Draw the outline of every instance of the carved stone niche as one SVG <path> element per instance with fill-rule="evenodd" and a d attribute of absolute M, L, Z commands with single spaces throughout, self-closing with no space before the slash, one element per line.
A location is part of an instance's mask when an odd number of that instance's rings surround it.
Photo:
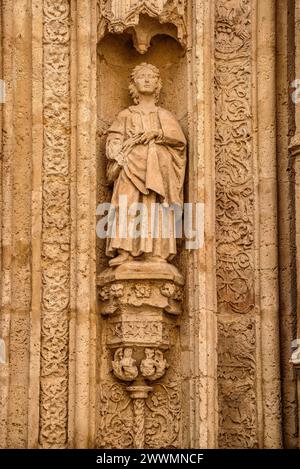
<path fill-rule="evenodd" d="M 159 398 L 161 388 L 175 390 L 179 409 L 181 404 L 180 355 L 179 324 L 182 311 L 184 278 L 186 270 L 180 244 L 173 262 L 180 267 L 183 275 L 169 262 L 151 261 L 151 256 L 133 256 L 119 265 L 113 261 L 119 257 L 107 258 L 107 240 L 99 238 L 97 242 L 97 292 L 99 319 L 97 332 L 98 388 L 97 420 L 96 424 L 100 446 L 107 436 L 107 446 L 122 447 L 115 437 L 109 437 L 111 425 L 104 423 L 119 418 L 119 411 L 114 400 L 106 390 L 112 387 L 125 391 L 125 402 L 129 397 L 129 404 L 126 408 L 126 419 L 128 430 L 133 439 L 128 447 L 142 448 L 163 445 L 167 447 L 181 447 L 181 412 L 177 417 L 164 401 Z M 186 53 L 186 2 L 179 0 L 139 0 L 113 1 L 98 0 L 97 105 L 98 128 L 97 149 L 98 203 L 106 203 L 111 200 L 114 189 L 108 182 L 108 153 L 110 149 L 111 127 L 121 111 L 131 108 L 134 104 L 128 88 L 135 67 L 147 63 L 157 68 L 162 81 L 162 87 L 157 105 L 173 115 L 186 137 L 188 133 L 188 90 L 186 86 L 188 79 L 188 61 Z M 161 426 L 159 415 L 164 415 L 167 422 L 163 444 L 158 429 L 154 440 L 149 437 L 149 421 L 154 422 L 157 429 Z M 157 407 L 152 407 L 151 398 L 157 401 Z M 105 405 L 101 399 L 106 395 Z"/>

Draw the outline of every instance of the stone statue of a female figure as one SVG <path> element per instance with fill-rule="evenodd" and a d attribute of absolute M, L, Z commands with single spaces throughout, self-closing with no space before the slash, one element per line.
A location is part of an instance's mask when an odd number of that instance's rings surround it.
<path fill-rule="evenodd" d="M 167 236 L 162 233 L 162 210 L 156 220 L 155 235 L 153 236 L 153 223 L 150 219 L 150 215 L 153 211 L 153 207 L 172 207 L 182 207 L 183 201 L 183 189 L 186 161 L 186 139 L 175 117 L 168 111 L 157 105 L 162 84 L 159 71 L 156 67 L 150 64 L 144 63 L 135 67 L 132 73 L 129 90 L 135 104 L 120 112 L 116 119 L 109 129 L 106 147 L 106 155 L 108 159 L 107 175 L 109 182 L 114 184 L 111 202 L 113 209 L 109 222 L 115 222 L 116 229 L 107 240 L 107 255 L 114 258 L 109 261 L 110 266 L 116 266 L 133 259 L 155 262 L 165 262 L 171 259 L 176 253 L 176 238 L 172 223 L 169 224 L 170 232 Z M 140 215 L 140 232 L 139 236 L 132 234 L 133 218 L 138 213 L 131 207 L 139 207 Z M 121 209 L 120 201 L 126 201 L 128 217 L 120 224 Z M 174 211 L 166 210 L 170 219 L 174 216 Z M 120 228 L 125 232 L 125 236 L 120 233 Z"/>

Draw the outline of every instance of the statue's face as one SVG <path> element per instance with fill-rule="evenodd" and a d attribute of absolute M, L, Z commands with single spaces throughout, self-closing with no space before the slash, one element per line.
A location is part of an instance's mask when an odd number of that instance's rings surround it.
<path fill-rule="evenodd" d="M 154 356 L 154 351 L 151 349 L 145 349 L 145 354 L 147 358 L 153 358 Z"/>
<path fill-rule="evenodd" d="M 152 70 L 145 67 L 141 70 L 139 72 L 135 78 L 135 85 L 139 94 L 145 94 L 150 95 L 154 94 L 158 84 L 158 77 Z"/>

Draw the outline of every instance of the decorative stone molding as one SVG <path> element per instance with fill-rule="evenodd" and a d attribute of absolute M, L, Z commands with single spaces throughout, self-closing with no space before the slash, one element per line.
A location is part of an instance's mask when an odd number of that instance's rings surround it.
<path fill-rule="evenodd" d="M 106 315 L 114 314 L 127 305 L 132 306 L 139 307 L 143 305 L 149 305 L 161 308 L 166 312 L 170 314 L 177 315 L 181 313 L 182 290 L 182 286 L 172 284 L 173 294 L 165 294 L 170 285 L 170 283 L 152 281 L 150 285 L 147 281 L 138 285 L 139 291 L 136 290 L 136 285 L 134 281 L 118 281 L 118 283 L 114 283 L 101 287 L 98 294 L 101 305 L 100 304 L 101 314 Z"/>
<path fill-rule="evenodd" d="M 178 322 L 164 316 L 162 312 L 147 314 L 147 321 L 137 312 L 125 312 L 109 319 L 107 323 L 107 343 L 110 347 L 125 346 L 132 346 L 136 344 L 145 347 L 154 345 L 159 347 L 162 349 L 166 349 L 174 343 L 174 327 L 175 329 Z"/>
<path fill-rule="evenodd" d="M 0 338 L 0 365 L 3 364 L 5 364 L 7 362 L 6 353 L 6 348 L 4 339 Z"/>
<path fill-rule="evenodd" d="M 43 39 L 44 55 L 44 148 L 43 171 L 43 237 L 42 260 L 42 289 L 41 346 L 40 428 L 39 444 L 45 448 L 64 448 L 67 444 L 68 401 L 68 344 L 69 338 L 68 329 L 70 268 L 70 224 L 69 175 L 70 130 L 70 30 L 70 9 L 69 0 L 44 0 L 44 35 Z"/>
<path fill-rule="evenodd" d="M 300 248 L 300 241 L 298 233 L 298 228 L 300 220 L 299 207 L 299 203 L 300 193 L 299 189 L 300 173 L 300 136 L 298 132 L 297 132 L 291 140 L 289 147 L 289 151 L 290 155 L 293 159 L 293 167 L 295 175 L 294 194 L 295 192 L 295 203 L 294 220 L 296 227 L 296 231 L 295 235 L 296 241 L 296 251 L 297 253 L 296 258 L 297 280 L 297 303 L 298 307 L 297 322 L 297 331 L 300 331 L 299 295 L 300 295 L 299 291 L 300 283 L 299 277 L 300 261 L 300 256 L 299 252 Z M 292 353 L 290 362 L 298 373 L 300 369 L 300 345 Z"/>
<path fill-rule="evenodd" d="M 133 36 L 134 44 L 139 53 L 143 54 L 146 53 L 150 45 L 151 38 L 155 35 L 164 33 L 174 37 L 185 47 L 187 34 L 186 27 L 186 0 L 123 0 L 122 2 L 118 0 L 98 0 L 98 41 L 102 38 L 107 30 L 113 33 L 134 32 Z M 141 15 L 147 15 L 149 19 L 148 21 Z M 159 22 L 150 21 L 155 18 Z"/>
<path fill-rule="evenodd" d="M 160 266 L 152 265 L 152 272 L 150 275 L 141 263 L 137 262 L 133 264 L 134 272 L 128 272 L 128 266 L 120 266 L 114 270 L 109 269 L 104 272 L 98 278 L 98 293 L 100 313 L 105 316 L 128 310 L 128 308 L 137 308 L 150 306 L 157 309 L 176 316 L 182 312 L 183 286 L 183 279 L 175 267 L 170 264 L 166 265 L 163 271 Z"/>

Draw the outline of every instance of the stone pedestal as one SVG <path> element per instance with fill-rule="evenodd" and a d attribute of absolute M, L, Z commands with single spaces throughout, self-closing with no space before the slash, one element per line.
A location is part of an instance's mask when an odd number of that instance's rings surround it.
<path fill-rule="evenodd" d="M 170 332 L 178 322 L 178 317 L 181 313 L 183 289 L 183 278 L 174 266 L 166 263 L 159 263 L 129 262 L 116 268 L 109 268 L 100 275 L 97 282 L 98 288 L 99 311 L 102 316 L 107 318 L 108 324 L 107 345 L 111 348 L 122 347 L 156 347 L 162 350 L 168 349 L 171 344 Z"/>
<path fill-rule="evenodd" d="M 153 347 L 163 350 L 169 349 L 172 344 L 172 329 L 178 325 L 178 318 L 181 312 L 183 291 L 183 278 L 175 266 L 167 263 L 136 262 L 127 263 L 115 268 L 107 268 L 97 279 L 99 310 L 100 314 L 108 320 L 106 343 L 109 348 L 114 349 L 121 347 L 133 347 L 138 348 Z"/>

